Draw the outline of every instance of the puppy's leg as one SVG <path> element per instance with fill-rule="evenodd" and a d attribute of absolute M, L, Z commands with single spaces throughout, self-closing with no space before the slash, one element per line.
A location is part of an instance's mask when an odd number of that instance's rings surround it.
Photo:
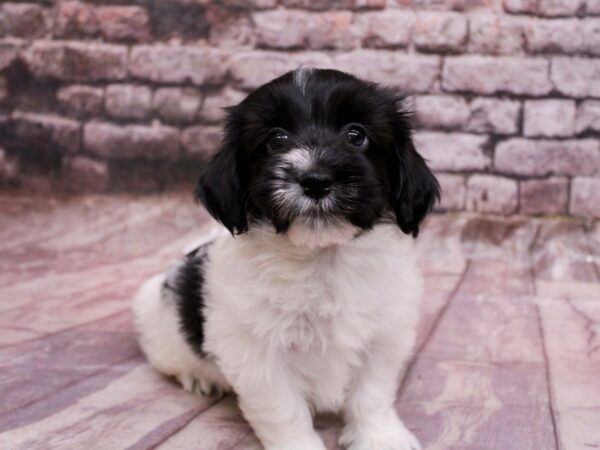
<path fill-rule="evenodd" d="M 238 396 L 240 408 L 266 450 L 326 450 L 324 444 L 314 429 L 311 411 L 292 375 L 280 358 L 269 358 L 267 353 L 259 350 L 259 344 L 250 345 L 246 339 L 238 338 L 235 345 L 237 350 L 219 354 L 219 364 L 231 382 Z M 245 355 L 241 363 L 239 355 Z"/>
<path fill-rule="evenodd" d="M 368 360 L 359 375 L 353 390 L 344 409 L 346 425 L 340 438 L 340 445 L 344 446 L 349 450 L 420 450 L 421 446 L 416 438 L 406 427 L 397 415 L 394 406 L 398 384 L 398 377 L 403 365 L 410 354 L 414 338 L 413 332 L 408 337 L 405 333 L 402 342 L 392 339 L 388 342 L 383 342 L 375 346 Z"/>

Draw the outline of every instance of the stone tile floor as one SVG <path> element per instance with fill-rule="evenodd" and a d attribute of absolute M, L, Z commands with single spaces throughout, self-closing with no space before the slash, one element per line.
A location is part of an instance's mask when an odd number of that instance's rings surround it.
<path fill-rule="evenodd" d="M 231 396 L 218 401 L 193 397 L 149 368 L 136 346 L 129 309 L 131 295 L 146 277 L 164 268 L 190 241 L 202 234 L 207 218 L 186 194 L 154 197 L 110 196 L 54 200 L 0 194 L 0 449 L 261 449 Z M 427 449 L 600 449 L 600 224 L 587 224 L 571 219 L 494 218 L 462 214 L 431 216 L 417 243 L 426 281 L 423 318 L 415 355 L 399 385 L 397 407 L 402 416 Z M 332 450 L 341 424 L 334 416 L 318 417 L 316 425 Z"/>

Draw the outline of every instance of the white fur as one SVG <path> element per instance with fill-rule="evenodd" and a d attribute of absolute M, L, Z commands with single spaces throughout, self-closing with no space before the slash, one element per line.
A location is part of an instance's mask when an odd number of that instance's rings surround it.
<path fill-rule="evenodd" d="M 395 224 L 381 224 L 355 239 L 349 231 L 332 246 L 294 246 L 296 230 L 287 235 L 279 235 L 267 228 L 251 228 L 249 232 L 238 237 L 220 236 L 211 247 L 205 273 L 206 350 L 216 357 L 217 371 L 212 360 L 205 364 L 189 350 L 174 323 L 174 312 L 159 304 L 157 289 L 160 278 L 153 279 L 140 291 L 135 309 L 137 326 L 142 336 L 142 345 L 151 363 L 160 371 L 182 377 L 205 379 L 210 365 L 210 382 L 224 384 L 220 376 L 221 371 L 239 397 L 240 407 L 267 450 L 324 450 L 324 445 L 312 426 L 312 411 L 340 411 L 347 421 L 339 442 L 350 450 L 413 450 L 421 447 L 395 413 L 394 404 L 399 374 L 413 346 L 421 286 L 421 279 L 415 264 L 412 239 L 402 234 Z"/>

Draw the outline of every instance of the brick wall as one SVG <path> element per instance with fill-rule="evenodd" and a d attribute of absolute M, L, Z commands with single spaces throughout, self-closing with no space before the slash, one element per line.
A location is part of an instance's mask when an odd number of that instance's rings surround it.
<path fill-rule="evenodd" d="M 220 0 L 141 0 L 49 1 L 0 3 L 0 148 L 0 183 L 26 188 L 105 191 L 130 189 L 152 191 L 194 174 L 201 159 L 214 150 L 220 138 L 221 107 L 239 101 L 249 89 L 301 64 L 340 68 L 375 81 L 398 86 L 414 93 L 419 128 L 417 144 L 439 175 L 445 193 L 441 209 L 507 213 L 600 217 L 600 0 Z"/>

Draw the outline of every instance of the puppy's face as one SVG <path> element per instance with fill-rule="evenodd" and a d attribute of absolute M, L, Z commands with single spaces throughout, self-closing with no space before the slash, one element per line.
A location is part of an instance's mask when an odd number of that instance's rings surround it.
<path fill-rule="evenodd" d="M 438 183 L 412 145 L 409 115 L 403 104 L 404 98 L 392 91 L 334 70 L 298 69 L 270 82 L 250 94 L 241 104 L 229 109 L 223 146 L 202 173 L 196 193 L 212 215 L 234 233 L 243 233 L 253 226 L 267 223 L 281 233 L 286 233 L 292 242 L 299 245 L 322 246 L 342 243 L 373 227 L 378 222 L 394 216 L 402 231 L 417 236 L 419 224 L 438 196 Z"/>

